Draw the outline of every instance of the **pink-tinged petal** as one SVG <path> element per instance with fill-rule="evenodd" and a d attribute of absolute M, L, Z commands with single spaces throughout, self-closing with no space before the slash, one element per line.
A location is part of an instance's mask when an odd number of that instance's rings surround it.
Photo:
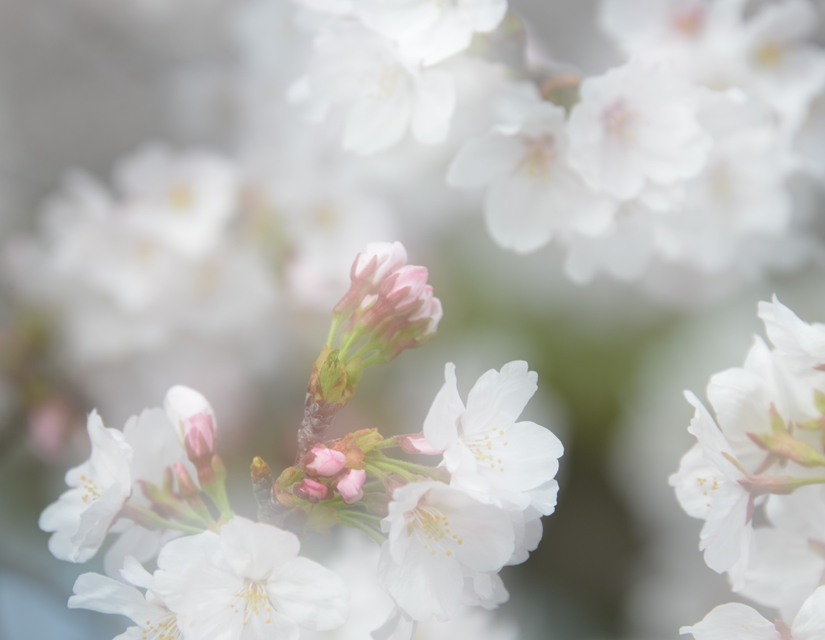
<path fill-rule="evenodd" d="M 346 456 L 341 452 L 329 448 L 320 443 L 315 445 L 305 457 L 302 462 L 303 466 L 310 474 L 326 477 L 332 477 L 339 473 L 346 465 Z"/>
<path fill-rule="evenodd" d="M 403 451 L 410 454 L 433 455 L 442 455 L 445 451 L 432 446 L 427 440 L 423 433 L 421 434 L 413 434 L 402 436 L 397 439 Z"/>
<path fill-rule="evenodd" d="M 267 581 L 267 592 L 274 608 L 307 629 L 321 631 L 334 629 L 343 625 L 347 618 L 349 610 L 349 594 L 343 581 L 338 575 L 322 566 L 305 558 L 298 557 L 277 568 Z"/>
<path fill-rule="evenodd" d="M 350 505 L 359 501 L 364 495 L 363 486 L 366 480 L 366 471 L 362 469 L 348 469 L 336 482 L 335 487 L 346 504 Z"/>
<path fill-rule="evenodd" d="M 423 432 L 427 442 L 437 450 L 445 450 L 458 440 L 457 422 L 465 408 L 458 393 L 454 363 L 446 363 L 445 368 L 445 383 L 439 391 L 424 421 Z"/>
<path fill-rule="evenodd" d="M 768 621 L 752 608 L 740 603 L 731 603 L 717 606 L 700 622 L 692 626 L 680 628 L 680 634 L 692 634 L 696 640 L 780 640 L 780 635 L 773 623 Z"/>

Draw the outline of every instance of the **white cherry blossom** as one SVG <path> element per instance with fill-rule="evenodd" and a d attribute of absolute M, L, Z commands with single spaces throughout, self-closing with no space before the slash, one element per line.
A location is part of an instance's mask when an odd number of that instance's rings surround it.
<path fill-rule="evenodd" d="M 348 23 L 333 30 L 319 34 L 316 39 L 314 56 L 307 74 L 290 88 L 289 97 L 293 103 L 307 103 L 310 117 L 320 120 L 325 119 L 333 109 L 340 107 L 345 111 L 342 144 L 344 149 L 363 155 L 380 152 L 397 145 L 410 130 L 417 141 L 424 144 L 438 144 L 446 139 L 455 105 L 455 88 L 452 76 L 444 69 L 421 69 L 419 63 L 409 59 L 391 42 L 358 24 Z"/>
<path fill-rule="evenodd" d="M 451 485 L 513 504 L 522 509 L 532 506 L 545 516 L 554 512 L 558 487 L 554 478 L 558 470 L 558 459 L 564 453 L 563 445 L 550 430 L 531 422 L 516 422 L 519 416 L 537 388 L 537 373 L 528 371 L 527 362 L 517 361 L 504 365 L 500 372 L 491 370 L 482 375 L 469 393 L 466 408 L 458 395 L 454 363 L 445 365 L 445 384 L 437 395 L 424 423 L 424 435 L 431 446 L 444 452 L 444 464 L 451 475 Z"/>
<path fill-rule="evenodd" d="M 487 33 L 493 31 L 503 19 L 507 9 L 507 0 L 451 0 L 444 2 L 434 2 L 427 0 L 355 0 L 355 12 L 365 24 L 386 36 L 397 41 L 405 52 L 413 58 L 421 60 L 425 65 L 435 64 L 468 48 L 474 33 Z"/>
<path fill-rule="evenodd" d="M 129 627 L 124 634 L 118 636 L 116 640 L 181 640 L 185 637 L 177 625 L 177 617 L 165 605 L 155 592 L 153 577 L 133 558 L 127 557 L 120 572 L 121 577 L 129 584 L 94 573 L 85 573 L 78 577 L 73 588 L 74 595 L 69 598 L 68 607 L 92 610 L 102 613 L 126 616 L 134 622 L 135 626 Z M 145 595 L 134 587 L 146 589 Z"/>
<path fill-rule="evenodd" d="M 694 86 L 663 68 L 636 62 L 612 69 L 602 76 L 587 78 L 581 85 L 581 100 L 571 111 L 568 129 L 570 144 L 570 161 L 591 188 L 624 200 L 638 197 L 648 184 L 666 186 L 697 176 L 704 167 L 712 146 L 712 138 L 696 118 L 700 95 Z"/>
<path fill-rule="evenodd" d="M 72 562 L 85 562 L 95 555 L 102 544 L 110 527 L 133 490 L 130 469 L 132 450 L 121 431 L 105 428 L 99 415 L 93 411 L 88 417 L 87 428 L 92 448 L 90 459 L 67 472 L 65 480 L 70 489 L 61 495 L 58 501 L 48 506 L 40 516 L 39 525 L 42 530 L 53 533 L 49 540 L 49 549 L 56 558 Z"/>
<path fill-rule="evenodd" d="M 155 579 L 156 591 L 178 618 L 180 628 L 185 629 L 187 640 L 238 640 L 249 637 L 297 640 L 301 627 L 312 630 L 329 630 L 342 625 L 347 618 L 349 597 L 343 581 L 334 572 L 298 555 L 300 544 L 295 535 L 272 526 L 253 522 L 236 516 L 217 533 L 211 531 L 178 539 L 167 544 L 160 553 Z"/>
<path fill-rule="evenodd" d="M 746 570 L 753 537 L 753 530 L 750 516 L 751 494 L 738 482 L 747 476 L 723 454 L 731 455 L 734 451 L 707 410 L 693 394 L 686 392 L 686 398 L 695 408 L 695 414 L 688 429 L 697 439 L 698 443 L 682 459 L 679 471 L 670 477 L 670 484 L 675 488 L 677 497 L 684 510 L 691 516 L 705 520 L 700 536 L 700 550 L 704 551 L 705 561 L 710 568 L 719 573 L 728 572 L 735 586 L 742 586 L 742 573 Z"/>
<path fill-rule="evenodd" d="M 569 228 L 579 232 L 592 235 L 605 231 L 611 222 L 616 206 L 613 201 L 590 190 L 569 164 L 565 113 L 562 108 L 537 99 L 519 123 L 495 128 L 484 136 L 467 141 L 451 164 L 446 180 L 452 186 L 462 188 L 487 187 L 485 206 L 486 222 L 491 235 L 502 247 L 524 253 L 536 250 L 551 240 L 554 235 Z"/>
<path fill-rule="evenodd" d="M 466 492 L 439 482 L 428 481 L 412 483 L 395 490 L 389 506 L 389 514 L 381 523 L 382 529 L 389 537 L 383 547 L 379 575 L 383 584 L 394 600 L 407 616 L 417 621 L 426 621 L 433 617 L 442 621 L 449 619 L 457 612 L 462 602 L 466 575 L 496 573 L 509 561 L 514 551 L 514 531 L 507 512 L 493 505 L 482 503 Z"/>

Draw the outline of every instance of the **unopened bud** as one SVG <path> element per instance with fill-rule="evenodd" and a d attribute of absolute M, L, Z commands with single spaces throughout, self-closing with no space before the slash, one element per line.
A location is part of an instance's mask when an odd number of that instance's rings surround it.
<path fill-rule="evenodd" d="M 367 296 L 374 295 L 385 279 L 397 271 L 406 264 L 407 256 L 404 246 L 399 242 L 381 242 L 368 244 L 366 250 L 356 256 L 351 269 L 351 286 L 349 290 L 334 308 L 333 313 L 340 316 L 347 316 L 356 310 Z"/>
<path fill-rule="evenodd" d="M 203 395 L 187 386 L 178 385 L 171 388 L 167 393 L 164 403 L 164 407 L 169 420 L 175 428 L 186 450 L 188 456 L 200 473 L 202 467 L 210 466 L 216 449 L 217 425 L 212 407 Z"/>
<path fill-rule="evenodd" d="M 366 480 L 366 471 L 362 469 L 347 469 L 337 481 L 335 487 L 341 496 L 344 502 L 349 505 L 356 503 L 364 497 L 363 486 Z"/>
<path fill-rule="evenodd" d="M 294 485 L 292 488 L 293 493 L 298 497 L 311 503 L 315 503 L 319 502 L 325 498 L 328 492 L 327 488 L 324 484 L 306 477 L 300 482 Z"/>
<path fill-rule="evenodd" d="M 316 444 L 304 458 L 302 463 L 306 471 L 312 475 L 327 477 L 331 477 L 339 473 L 346 466 L 346 457 L 344 453 L 328 448 L 322 444 Z"/>
<path fill-rule="evenodd" d="M 434 455 L 442 455 L 444 451 L 432 447 L 426 439 L 423 434 L 411 434 L 396 438 L 403 451 L 413 454 Z"/>

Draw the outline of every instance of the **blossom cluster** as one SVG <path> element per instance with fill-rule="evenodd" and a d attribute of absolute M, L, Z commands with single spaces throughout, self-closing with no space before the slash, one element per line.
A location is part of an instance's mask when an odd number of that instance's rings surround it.
<path fill-rule="evenodd" d="M 702 622 L 682 630 L 700 639 L 723 636 L 735 629 L 742 629 L 738 638 L 815 638 L 825 633 L 825 622 L 821 614 L 824 591 L 820 586 L 825 563 L 823 539 L 825 532 L 825 496 L 823 492 L 825 457 L 822 433 L 825 411 L 825 325 L 808 325 L 775 298 L 772 303 L 760 303 L 759 311 L 773 348 L 757 337 L 743 367 L 730 369 L 713 376 L 706 392 L 717 418 L 693 395 L 685 393 L 697 411 L 688 430 L 698 442 L 683 458 L 679 469 L 669 480 L 683 509 L 691 516 L 705 521 L 699 539 L 707 566 L 720 573 L 727 573 L 734 590 L 759 604 L 780 610 L 777 622 L 769 622 L 747 605 L 729 604 L 715 608 Z M 753 525 L 763 519 L 766 526 Z"/>
<path fill-rule="evenodd" d="M 550 73 L 542 85 L 531 81 L 503 119 L 485 135 L 468 140 L 450 167 L 446 180 L 457 188 L 486 189 L 484 208 L 488 230 L 499 245 L 519 253 L 532 252 L 557 238 L 567 250 L 565 270 L 574 281 L 587 282 L 602 270 L 622 280 L 645 280 L 653 289 L 677 278 L 714 279 L 717 287 L 743 278 L 753 279 L 768 269 L 798 268 L 814 250 L 803 234 L 806 212 L 799 195 L 822 178 L 822 157 L 811 137 L 825 85 L 825 52 L 810 41 L 818 20 L 817 8 L 808 0 L 763 3 L 752 11 L 743 0 L 604 0 L 600 6 L 600 27 L 628 57 L 628 62 L 588 78 Z"/>
<path fill-rule="evenodd" d="M 504 566 L 524 562 L 543 536 L 540 517 L 554 512 L 558 487 L 555 477 L 564 446 L 549 429 L 517 419 L 537 388 L 537 377 L 524 362 L 512 362 L 479 378 L 464 403 L 458 395 L 454 365 L 447 364 L 444 381 L 419 433 L 385 438 L 375 429 L 359 430 L 333 441 L 323 439 L 333 420 L 350 400 L 366 368 L 390 361 L 405 349 L 421 345 L 433 336 L 443 312 L 422 267 L 409 264 L 401 243 L 375 243 L 357 257 L 351 269 L 351 288 L 335 308 L 330 333 L 310 376 L 296 462 L 273 479 L 268 465 L 257 456 L 250 467 L 260 523 L 234 514 L 225 490 L 226 470 L 216 448 L 219 432 L 216 414 L 204 396 L 186 386 L 169 389 L 162 409 L 151 409 L 129 420 L 122 431 L 105 427 L 97 412 L 90 413 L 87 428 L 93 448 L 89 460 L 66 474 L 67 491 L 41 514 L 40 527 L 52 533 L 48 547 L 58 559 L 83 563 L 98 553 L 109 533 L 120 535 L 106 553 L 107 576 L 87 572 L 78 578 L 68 606 L 124 615 L 135 622 L 128 635 L 198 640 L 210 638 L 297 638 L 303 633 L 336 629 L 347 623 L 350 597 L 345 580 L 320 564 L 299 555 L 300 543 L 292 528 L 324 532 L 339 524 L 361 531 L 381 545 L 376 577 L 391 603 L 374 637 L 410 640 L 419 623 L 466 623 L 468 607 L 495 608 L 509 597 L 498 574 Z M 438 456 L 436 467 L 386 455 L 393 447 L 412 455 Z M 156 562 L 154 573 L 143 567 Z"/>

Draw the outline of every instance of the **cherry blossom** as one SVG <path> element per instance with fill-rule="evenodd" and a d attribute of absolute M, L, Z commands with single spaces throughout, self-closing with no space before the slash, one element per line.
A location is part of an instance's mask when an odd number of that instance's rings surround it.
<path fill-rule="evenodd" d="M 355 0 L 355 10 L 360 19 L 368 26 L 399 43 L 403 51 L 415 59 L 420 59 L 424 65 L 433 65 L 468 48 L 474 33 L 487 33 L 493 31 L 503 19 L 507 9 L 507 0 L 456 0 L 451 2 L 435 3 L 425 0 L 406 0 L 400 3 L 389 0 Z"/>
<path fill-rule="evenodd" d="M 293 103 L 308 103 L 310 116 L 320 120 L 325 118 L 333 108 L 341 107 L 346 111 L 342 144 L 344 149 L 363 155 L 371 154 L 386 150 L 400 142 L 410 130 L 417 141 L 426 144 L 437 144 L 446 138 L 455 103 L 454 79 L 444 69 L 421 69 L 417 63 L 406 58 L 392 43 L 354 23 L 317 36 L 315 54 L 307 75 L 293 85 L 288 95 Z"/>
<path fill-rule="evenodd" d="M 445 368 L 445 384 L 437 395 L 424 423 L 424 434 L 430 446 L 444 452 L 444 464 L 451 475 L 451 485 L 514 504 L 523 509 L 532 506 L 545 516 L 554 512 L 558 487 L 554 478 L 558 470 L 558 459 L 564 453 L 563 445 L 551 431 L 532 422 L 517 422 L 518 417 L 537 388 L 537 374 L 528 371 L 527 362 L 517 361 L 504 365 L 500 372 L 490 369 L 477 382 L 469 393 L 466 408 L 458 395 L 454 364 L 448 363 Z"/>
<path fill-rule="evenodd" d="M 581 86 L 581 100 L 572 110 L 569 121 L 570 161 L 591 188 L 625 200 L 639 196 L 649 183 L 665 186 L 697 176 L 704 167 L 712 146 L 711 136 L 702 126 L 697 117 L 699 94 L 689 83 L 663 69 L 638 63 L 630 64 L 610 70 L 605 75 L 586 79 Z"/>
<path fill-rule="evenodd" d="M 210 638 L 240 639 L 249 635 L 297 640 L 300 628 L 315 630 L 333 629 L 345 623 L 348 610 L 348 595 L 343 581 L 336 574 L 312 561 L 298 556 L 300 543 L 295 535 L 272 526 L 235 517 L 221 528 L 220 533 L 208 531 L 196 536 L 188 536 L 168 543 L 159 555 L 155 583 L 158 593 L 178 618 L 180 628 L 185 629 L 187 639 L 204 640 Z"/>
<path fill-rule="evenodd" d="M 455 187 L 468 188 L 487 186 L 485 205 L 486 222 L 491 235 L 502 247 L 524 253 L 538 249 L 549 241 L 557 232 L 569 229 L 592 235 L 605 231 L 611 223 L 616 207 L 612 200 L 591 191 L 569 164 L 565 111 L 561 108 L 537 99 L 520 123 L 496 128 L 487 135 L 467 141 L 451 164 L 447 177 L 448 184 Z"/>
<path fill-rule="evenodd" d="M 424 621 L 434 617 L 439 620 L 448 620 L 457 612 L 462 601 L 466 573 L 475 574 L 497 573 L 509 560 L 514 552 L 514 531 L 506 512 L 496 506 L 482 503 L 464 491 L 434 481 L 412 483 L 395 490 L 389 506 L 389 515 L 382 522 L 382 530 L 388 534 L 388 540 L 383 547 L 379 575 L 386 589 L 406 615 L 416 621 Z"/>
<path fill-rule="evenodd" d="M 127 557 L 119 574 L 128 584 L 94 573 L 85 573 L 78 577 L 73 588 L 74 595 L 68 599 L 68 607 L 86 609 L 103 613 L 122 615 L 131 619 L 136 624 L 117 638 L 124 639 L 156 638 L 160 640 L 180 640 L 185 637 L 178 627 L 176 615 L 169 610 L 155 592 L 154 579 L 134 558 Z M 134 587 L 146 589 L 145 595 Z"/>
<path fill-rule="evenodd" d="M 87 428 L 92 447 L 90 459 L 67 472 L 65 480 L 70 489 L 61 495 L 58 501 L 47 507 L 40 516 L 39 525 L 42 530 L 53 533 L 49 540 L 49 549 L 56 558 L 72 562 L 85 562 L 95 555 L 102 544 L 110 527 L 133 490 L 130 469 L 132 450 L 121 431 L 105 428 L 99 415 L 93 411 L 88 417 Z"/>

